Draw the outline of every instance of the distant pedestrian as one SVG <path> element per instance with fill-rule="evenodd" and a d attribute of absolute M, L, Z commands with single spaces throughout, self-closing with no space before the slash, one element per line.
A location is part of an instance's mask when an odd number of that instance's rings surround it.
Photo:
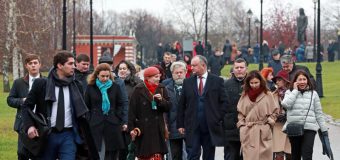
<path fill-rule="evenodd" d="M 211 73 L 216 75 L 219 76 L 221 75 L 221 71 L 223 68 L 225 63 L 224 62 L 223 55 L 219 49 L 216 49 L 213 55 L 210 55 L 209 59 L 208 60 L 208 69 L 210 72 Z"/>
<path fill-rule="evenodd" d="M 276 89 L 275 84 L 272 80 L 274 76 L 273 75 L 273 69 L 269 67 L 266 67 L 261 70 L 261 74 L 265 80 L 266 84 L 267 84 L 267 88 L 271 91 L 277 90 Z"/>
<path fill-rule="evenodd" d="M 280 50 L 275 49 L 273 50 L 272 50 L 271 54 L 272 58 L 268 63 L 268 67 L 269 67 L 273 68 L 273 75 L 276 75 L 281 69 L 282 71 L 282 66 L 280 60 L 281 55 L 279 51 Z"/>
<path fill-rule="evenodd" d="M 307 62 L 312 62 L 313 61 L 314 49 L 314 48 L 311 44 L 311 42 L 308 42 L 308 44 L 305 49 L 305 58 Z"/>
<path fill-rule="evenodd" d="M 90 73 L 89 68 L 90 63 L 90 59 L 88 55 L 84 54 L 79 54 L 78 56 L 77 54 L 76 61 L 75 78 L 82 83 L 84 93 L 86 91 L 87 83 L 87 78 Z"/>

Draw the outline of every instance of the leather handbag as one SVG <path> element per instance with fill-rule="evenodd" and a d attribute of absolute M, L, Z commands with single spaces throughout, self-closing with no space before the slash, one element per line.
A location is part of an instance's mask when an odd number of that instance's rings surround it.
<path fill-rule="evenodd" d="M 50 134 L 51 130 L 51 129 L 46 119 L 43 114 L 39 113 L 38 114 L 33 112 L 32 110 L 28 109 L 28 114 L 31 118 L 32 119 L 37 130 L 39 135 L 39 137 L 36 137 L 32 139 L 29 138 L 26 132 L 25 132 L 22 128 L 20 133 L 22 138 L 23 139 L 21 139 L 24 146 L 27 150 L 35 156 L 38 156 L 43 150 L 48 139 L 48 135 Z"/>
<path fill-rule="evenodd" d="M 304 134 L 304 126 L 306 122 L 307 117 L 310 110 L 311 105 L 313 96 L 313 92 L 312 90 L 310 105 L 309 103 L 309 108 L 303 124 L 295 122 L 291 122 L 287 124 L 285 132 L 286 133 L 288 137 L 292 137 L 301 136 Z"/>

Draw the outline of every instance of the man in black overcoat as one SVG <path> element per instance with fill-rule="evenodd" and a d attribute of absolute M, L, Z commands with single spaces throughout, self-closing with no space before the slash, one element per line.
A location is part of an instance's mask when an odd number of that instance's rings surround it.
<path fill-rule="evenodd" d="M 72 54 L 67 51 L 58 51 L 56 55 L 53 58 L 53 68 L 51 69 L 47 78 L 40 78 L 35 80 L 31 89 L 23 105 L 23 124 L 22 129 L 30 139 L 39 138 L 38 130 L 36 128 L 35 124 L 28 111 L 35 109 L 35 114 L 41 114 L 47 117 L 48 123 L 51 128 L 51 132 L 48 136 L 46 143 L 40 155 L 38 155 L 38 159 L 48 160 L 63 159 L 71 160 L 76 159 L 76 154 L 78 147 L 86 143 L 89 151 L 88 159 L 99 159 L 99 157 L 89 130 L 88 124 L 85 118 L 88 110 L 83 99 L 83 93 L 81 84 L 74 78 L 75 61 Z"/>
<path fill-rule="evenodd" d="M 31 88 L 35 79 L 39 78 L 43 75 L 40 74 L 41 61 L 39 56 L 35 54 L 28 54 L 24 60 L 24 64 L 28 74 L 21 78 L 16 79 L 14 82 L 10 92 L 7 98 L 7 102 L 8 106 L 18 109 L 17 110 L 14 126 L 14 129 L 17 133 L 20 133 L 20 127 L 22 123 L 22 106 L 25 101 L 29 91 Z M 20 134 L 19 134 L 18 141 L 18 151 L 17 149 L 18 160 L 28 160 L 29 158 L 33 158 L 31 154 L 29 152 L 23 145 Z"/>
<path fill-rule="evenodd" d="M 201 153 L 201 146 L 203 149 L 203 160 L 213 160 L 215 156 L 215 146 L 223 146 L 224 142 L 222 124 L 223 115 L 226 107 L 225 105 L 226 97 L 223 81 L 223 79 L 207 72 L 207 61 L 205 57 L 200 55 L 197 55 L 192 59 L 191 64 L 193 72 L 196 75 L 184 80 L 183 87 L 183 92 L 180 99 L 178 108 L 177 127 L 181 134 L 185 134 L 186 144 L 186 149 L 188 153 L 188 160 L 199 160 Z"/>

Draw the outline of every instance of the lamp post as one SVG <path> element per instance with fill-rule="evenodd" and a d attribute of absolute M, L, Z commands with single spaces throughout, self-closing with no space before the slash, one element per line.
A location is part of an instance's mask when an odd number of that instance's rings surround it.
<path fill-rule="evenodd" d="M 256 17 L 254 24 L 256 28 L 256 39 L 257 45 L 259 43 L 258 38 L 258 29 L 260 26 L 260 22 Z"/>
<path fill-rule="evenodd" d="M 251 19 L 253 14 L 250 8 L 247 12 L 248 20 L 249 24 L 248 39 L 248 48 L 252 47 L 251 46 L 250 43 L 250 39 L 251 25 Z"/>
<path fill-rule="evenodd" d="M 73 54 L 75 58 L 76 56 L 76 27 L 75 18 L 76 20 L 75 15 L 75 13 L 76 9 L 75 11 L 76 5 L 75 7 L 76 3 L 76 0 L 73 0 Z"/>
<path fill-rule="evenodd" d="M 89 66 L 91 73 L 94 69 L 94 66 L 93 62 L 94 64 L 93 57 L 93 20 L 92 11 L 93 13 L 92 8 L 92 0 L 90 0 L 90 59 L 91 63 L 90 64 L 90 68 Z"/>
<path fill-rule="evenodd" d="M 66 17 L 67 19 L 66 10 L 66 0 L 63 0 L 63 17 L 62 32 L 63 30 L 62 34 L 63 32 L 62 37 L 62 49 L 65 50 L 67 49 L 66 40 L 67 33 L 66 28 L 66 24 L 67 20 Z"/>
<path fill-rule="evenodd" d="M 315 58 L 316 55 L 316 6 L 317 0 L 313 0 L 314 6 L 314 34 L 313 49 L 313 54 Z"/>
<path fill-rule="evenodd" d="M 318 0 L 317 17 L 318 17 L 317 20 L 317 57 L 316 74 L 316 89 L 319 96 L 319 97 L 323 97 L 323 93 L 322 78 L 322 74 L 321 57 L 321 45 L 320 41 L 321 37 L 320 32 L 320 0 Z"/>
<path fill-rule="evenodd" d="M 263 55 L 262 51 L 263 47 L 262 48 L 263 36 L 263 13 L 262 15 L 263 7 L 263 0 L 260 0 L 261 9 L 260 12 L 260 57 L 259 70 L 262 70 L 263 66 Z"/>

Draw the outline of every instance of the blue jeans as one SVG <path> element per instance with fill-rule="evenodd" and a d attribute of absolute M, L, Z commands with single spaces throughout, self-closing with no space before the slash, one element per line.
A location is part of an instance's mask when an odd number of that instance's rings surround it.
<path fill-rule="evenodd" d="M 74 138 L 74 134 L 73 131 L 66 131 L 59 133 L 55 133 L 53 132 L 49 135 L 48 140 L 45 151 L 44 152 L 41 158 L 43 160 L 56 160 L 57 158 L 61 160 L 75 160 L 76 152 L 76 146 Z"/>

